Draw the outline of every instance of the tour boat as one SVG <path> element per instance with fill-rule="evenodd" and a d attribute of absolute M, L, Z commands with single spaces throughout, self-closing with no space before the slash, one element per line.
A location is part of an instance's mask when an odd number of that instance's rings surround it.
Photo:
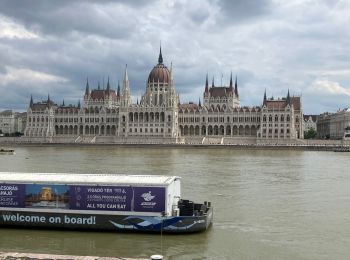
<path fill-rule="evenodd" d="M 15 154 L 15 150 L 13 149 L 5 149 L 1 148 L 0 150 L 0 154 L 13 155 Z"/>
<path fill-rule="evenodd" d="M 13 226 L 18 227 L 95 230 L 151 232 L 186 233 L 205 231 L 211 225 L 213 217 L 213 209 L 210 202 L 196 203 L 181 198 L 181 191 L 180 176 L 132 175 L 96 174 L 50 173 L 25 173 L 3 172 L 0 175 L 0 226 Z"/>

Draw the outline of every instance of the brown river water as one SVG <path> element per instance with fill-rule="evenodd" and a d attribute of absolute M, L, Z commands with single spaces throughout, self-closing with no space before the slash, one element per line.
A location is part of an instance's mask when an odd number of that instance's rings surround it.
<path fill-rule="evenodd" d="M 59 172 L 140 174 L 173 175 L 182 176 L 182 198 L 198 201 L 211 201 L 214 207 L 214 222 L 210 229 L 203 233 L 184 235 L 169 235 L 103 232 L 87 232 L 17 229 L 0 228 L 0 251 L 62 254 L 77 255 L 88 255 L 147 258 L 153 254 L 162 254 L 168 259 L 350 259 L 350 153 L 279 150 L 265 150 L 205 149 L 185 148 L 93 146 L 82 147 L 74 146 L 17 147 L 15 155 L 0 155 L 0 171 L 33 172 Z"/>

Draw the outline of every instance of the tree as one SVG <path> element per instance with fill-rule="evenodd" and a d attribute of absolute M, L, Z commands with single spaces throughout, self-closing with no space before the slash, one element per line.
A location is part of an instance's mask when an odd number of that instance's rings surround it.
<path fill-rule="evenodd" d="M 304 139 L 313 139 L 317 136 L 317 132 L 312 128 L 308 129 L 310 130 L 304 132 Z"/>

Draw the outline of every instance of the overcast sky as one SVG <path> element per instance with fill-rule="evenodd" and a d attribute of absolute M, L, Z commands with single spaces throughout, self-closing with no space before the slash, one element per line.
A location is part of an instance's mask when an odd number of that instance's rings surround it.
<path fill-rule="evenodd" d="M 222 0 L 154 1 L 150 0 L 118 1 L 76 1 L 64 0 L 56 1 L 34 0 L 29 1 L 1 0 L 0 5 L 0 109 L 26 110 L 32 93 L 35 102 L 47 98 L 48 93 L 56 103 L 75 104 L 83 97 L 87 76 L 91 87 L 97 88 L 98 81 L 106 83 L 108 75 L 115 90 L 118 80 L 122 81 L 123 71 L 127 63 L 131 90 L 134 101 L 144 93 L 148 74 L 157 62 L 161 41 L 164 63 L 169 67 L 173 63 L 174 78 L 181 103 L 202 100 L 206 73 L 215 78 L 215 85 L 228 84 L 231 71 L 238 79 L 241 105 L 253 106 L 261 105 L 265 88 L 269 97 L 285 97 L 289 88 L 291 95 L 301 95 L 305 114 L 317 114 L 327 111 L 334 112 L 340 108 L 350 107 L 350 1 L 316 0 L 275 1 L 265 0 Z"/>

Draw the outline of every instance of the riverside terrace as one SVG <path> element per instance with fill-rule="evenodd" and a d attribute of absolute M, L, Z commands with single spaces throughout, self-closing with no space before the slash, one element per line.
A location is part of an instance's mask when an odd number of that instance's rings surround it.
<path fill-rule="evenodd" d="M 268 142 L 252 143 L 254 142 L 244 142 L 244 140 L 240 140 L 240 142 L 232 143 L 227 142 L 227 140 L 214 140 L 209 143 L 202 143 L 195 139 L 191 140 L 186 138 L 187 142 L 176 144 L 143 143 L 93 143 L 69 143 L 65 142 L 49 143 L 36 143 L 28 142 L 27 140 L 20 137 L 4 137 L 0 139 L 0 144 L 4 147 L 13 147 L 46 145 L 47 146 L 70 146 L 68 145 L 77 146 L 111 146 L 144 147 L 150 146 L 157 147 L 191 148 L 205 148 L 228 149 L 280 149 L 303 150 L 309 150 L 330 151 L 340 147 L 350 147 L 350 140 L 299 140 L 300 142 L 296 144 L 294 143 L 276 142 L 275 140 L 271 140 Z"/>

